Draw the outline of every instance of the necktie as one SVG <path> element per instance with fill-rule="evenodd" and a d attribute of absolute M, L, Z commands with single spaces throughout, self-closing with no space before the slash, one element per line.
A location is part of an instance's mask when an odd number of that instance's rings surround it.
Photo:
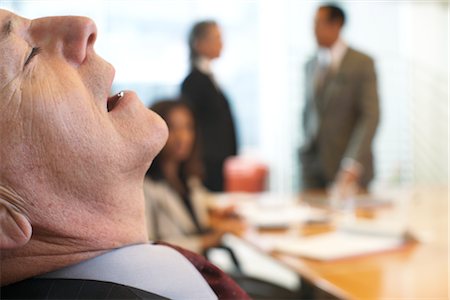
<path fill-rule="evenodd" d="M 325 85 L 326 78 L 329 70 L 329 66 L 328 65 L 323 63 L 319 63 L 317 66 L 315 74 L 315 89 L 316 95 L 318 95 L 322 94 L 323 89 Z"/>

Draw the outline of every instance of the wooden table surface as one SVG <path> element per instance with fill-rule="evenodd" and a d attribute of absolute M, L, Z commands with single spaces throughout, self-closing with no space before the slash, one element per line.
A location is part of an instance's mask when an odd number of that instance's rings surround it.
<path fill-rule="evenodd" d="M 347 299 L 449 299 L 449 288 L 448 265 L 449 261 L 448 242 L 448 187 L 443 187 L 411 188 L 407 193 L 399 194 L 407 204 L 406 211 L 408 227 L 421 241 L 417 243 L 412 243 L 402 248 L 387 252 L 327 262 L 315 261 L 296 256 L 279 253 L 269 253 L 274 258 L 293 269 L 300 275 L 318 287 L 340 298 Z M 383 208 L 380 213 L 389 213 L 389 209 Z M 257 234 L 265 235 L 264 231 Z"/>

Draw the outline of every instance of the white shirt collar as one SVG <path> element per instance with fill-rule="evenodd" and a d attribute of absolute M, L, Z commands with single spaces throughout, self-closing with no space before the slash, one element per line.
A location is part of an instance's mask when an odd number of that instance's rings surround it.
<path fill-rule="evenodd" d="M 346 54 L 348 47 L 344 40 L 338 37 L 338 40 L 329 48 L 320 47 L 318 51 L 317 57 L 318 59 L 319 65 L 330 66 L 331 70 L 336 71 L 339 67 L 345 54 Z"/>
<path fill-rule="evenodd" d="M 95 280 L 111 282 L 129 286 L 157 294 L 158 295 L 172 299 L 209 299 L 214 300 L 218 298 L 202 276 L 192 264 L 182 255 L 173 249 L 163 245 L 137 244 L 116 249 L 83 262 L 70 266 L 39 276 L 41 278 L 61 278 Z"/>
<path fill-rule="evenodd" d="M 211 60 L 203 56 L 199 56 L 196 60 L 195 63 L 195 67 L 203 73 L 208 74 L 212 74 L 211 65 Z"/>

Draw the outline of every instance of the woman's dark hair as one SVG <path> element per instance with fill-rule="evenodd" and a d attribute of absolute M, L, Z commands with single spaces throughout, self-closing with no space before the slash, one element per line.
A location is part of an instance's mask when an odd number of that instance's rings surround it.
<path fill-rule="evenodd" d="M 213 20 L 203 20 L 205 21 L 201 21 L 194 24 L 189 34 L 188 41 L 189 48 L 190 52 L 190 62 L 192 67 L 199 55 L 196 49 L 195 50 L 195 45 L 197 41 L 203 38 L 207 35 L 208 31 L 211 26 L 215 26 L 219 25 Z"/>
<path fill-rule="evenodd" d="M 203 167 L 200 159 L 199 142 L 198 134 L 196 132 L 193 150 L 187 160 L 181 163 L 179 170 L 180 172 L 180 178 L 185 184 L 189 177 L 194 176 L 201 178 L 203 177 Z M 174 109 L 183 108 L 187 110 L 192 116 L 194 123 L 194 129 L 195 127 L 195 119 L 191 109 L 190 109 L 186 103 L 179 98 L 173 99 L 162 99 L 155 102 L 150 108 L 152 110 L 163 118 L 167 123 L 170 114 Z M 162 171 L 163 157 L 160 152 L 154 159 L 151 166 L 147 172 L 146 176 L 147 176 L 154 180 L 162 180 L 166 179 Z"/>

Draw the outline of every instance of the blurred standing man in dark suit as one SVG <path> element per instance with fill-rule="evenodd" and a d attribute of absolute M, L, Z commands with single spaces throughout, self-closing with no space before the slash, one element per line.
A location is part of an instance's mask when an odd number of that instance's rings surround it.
<path fill-rule="evenodd" d="M 349 47 L 340 36 L 341 30 L 345 22 L 345 14 L 341 8 L 331 4 L 318 7 L 315 19 L 315 35 L 319 48 L 316 54 L 306 65 L 306 92 L 305 105 L 303 113 L 303 125 L 305 140 L 300 152 L 302 168 L 303 189 L 323 189 L 332 185 L 343 188 L 350 185 L 355 185 L 366 189 L 374 175 L 372 148 L 372 143 L 379 120 L 379 103 L 377 89 L 377 83 L 373 60 L 368 56 Z"/>
<path fill-rule="evenodd" d="M 214 79 L 211 68 L 211 61 L 219 57 L 222 49 L 222 41 L 220 28 L 215 21 L 203 21 L 195 24 L 192 29 L 189 36 L 189 42 L 191 66 L 190 72 L 182 84 L 182 94 L 194 113 L 199 132 L 202 156 L 205 169 L 204 184 L 209 190 L 218 192 L 223 191 L 223 165 L 226 158 L 237 154 L 237 145 L 235 127 L 229 103 L 224 94 Z"/>

